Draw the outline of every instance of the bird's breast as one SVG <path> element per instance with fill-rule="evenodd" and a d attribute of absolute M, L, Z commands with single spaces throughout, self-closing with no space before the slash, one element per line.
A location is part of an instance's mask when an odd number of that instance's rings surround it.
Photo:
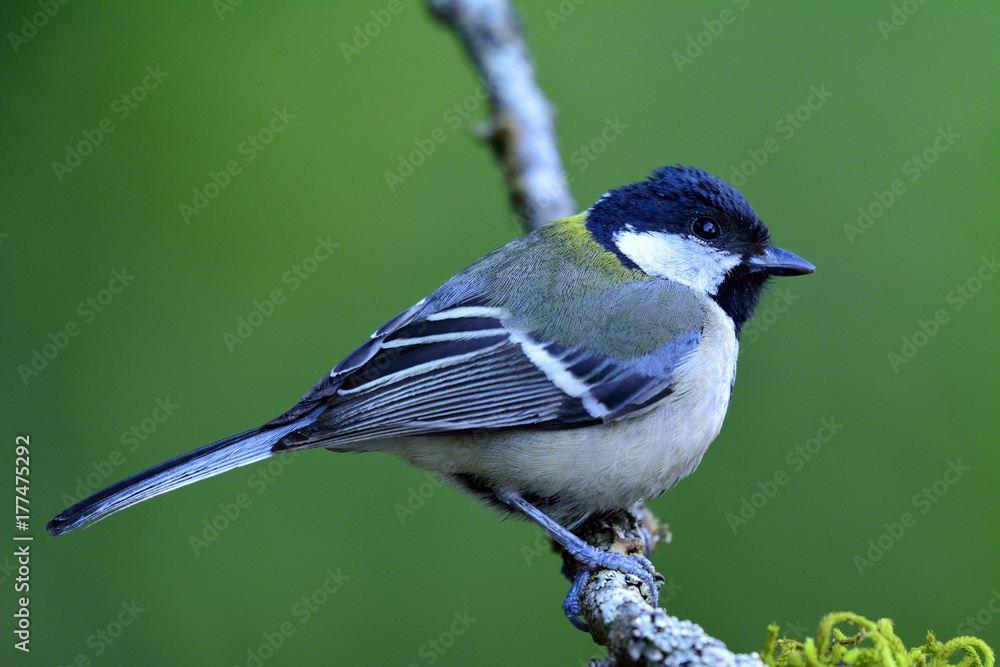
<path fill-rule="evenodd" d="M 592 504 L 597 512 L 628 506 L 641 499 L 658 496 L 694 470 L 721 429 L 729 403 L 738 358 L 738 343 L 732 321 L 714 301 L 707 298 L 703 301 L 705 324 L 699 344 L 683 357 L 674 374 L 673 392 L 662 401 L 642 414 L 604 426 L 590 427 L 574 447 L 580 464 L 576 469 L 585 471 L 575 481 L 582 492 L 569 494 L 581 505 Z"/>
<path fill-rule="evenodd" d="M 608 423 L 566 430 L 542 430 L 522 429 L 494 432 L 470 442 L 467 438 L 451 438 L 452 447 L 444 444 L 450 438 L 411 438 L 399 453 L 415 465 L 441 472 L 455 479 L 473 477 L 487 489 L 513 491 L 538 499 L 540 506 L 557 520 L 572 524 L 588 515 L 627 507 L 641 499 L 657 496 L 694 470 L 721 428 L 729 402 L 739 349 L 732 320 L 707 296 L 702 303 L 705 324 L 699 344 L 683 356 L 674 373 L 674 391 L 659 403 L 642 412 Z"/>

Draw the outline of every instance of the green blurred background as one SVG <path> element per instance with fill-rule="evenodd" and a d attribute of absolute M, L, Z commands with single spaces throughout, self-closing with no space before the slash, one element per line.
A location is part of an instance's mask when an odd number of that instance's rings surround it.
<path fill-rule="evenodd" d="M 567 623 L 558 607 L 568 586 L 532 525 L 505 521 L 390 457 L 307 453 L 296 459 L 243 469 L 143 504 L 84 531 L 48 540 L 42 527 L 71 497 L 278 415 L 379 325 L 484 253 L 518 236 L 498 166 L 470 132 L 486 115 L 476 75 L 456 40 L 417 2 L 322 3 L 69 3 L 48 19 L 38 3 L 18 0 L 3 5 L 0 239 L 3 479 L 12 479 L 15 435 L 31 437 L 31 654 L 13 649 L 13 558 L 3 559 L 4 664 L 397 665 L 577 664 L 604 653 Z M 907 644 L 971 632 L 1000 648 L 1000 504 L 997 499 L 998 310 L 998 5 L 994 3 L 579 3 L 520 3 L 542 86 L 558 110 L 560 145 L 579 207 L 662 164 L 695 164 L 739 185 L 780 244 L 816 264 L 815 276 L 777 282 L 744 336 L 739 378 L 725 427 L 696 473 L 651 505 L 672 527 L 674 541 L 653 557 L 668 583 L 660 595 L 670 613 L 696 621 L 737 651 L 760 650 L 771 620 L 799 639 L 829 610 L 892 617 Z M 239 345 L 223 338 L 278 288 L 285 300 Z M 436 130 L 445 139 L 393 190 L 385 177 Z M 233 160 L 238 171 L 188 223 L 181 212 Z M 36 375 L 18 372 L 53 339 L 64 344 Z M 279 130 L 260 151 L 243 144 L 270 124 Z M 107 291 L 115 270 L 132 277 L 118 294 Z M 338 248 L 313 262 L 320 240 Z M 859 206 L 874 216 L 858 227 Z"/>

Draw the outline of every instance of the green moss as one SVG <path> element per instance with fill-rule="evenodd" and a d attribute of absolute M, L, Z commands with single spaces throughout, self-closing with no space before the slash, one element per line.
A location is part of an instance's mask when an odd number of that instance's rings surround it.
<path fill-rule="evenodd" d="M 933 633 L 928 633 L 926 643 L 922 646 L 907 650 L 901 639 L 895 634 L 890 619 L 881 619 L 874 622 L 851 612 L 839 612 L 826 615 L 819 624 L 816 639 L 810 638 L 803 643 L 787 639 L 778 639 L 779 625 L 769 625 L 767 643 L 761 659 L 773 667 L 787 667 L 841 665 L 853 665 L 860 667 L 880 665 L 885 667 L 922 666 L 934 667 L 954 664 L 963 667 L 993 667 L 995 660 L 994 651 L 983 640 L 968 636 L 956 637 L 945 643 L 937 641 Z M 860 628 L 856 635 L 848 637 L 835 627 L 842 623 L 850 623 Z M 958 651 L 965 655 L 959 663 L 949 663 L 949 658 Z M 871 645 L 862 645 L 867 639 Z"/>

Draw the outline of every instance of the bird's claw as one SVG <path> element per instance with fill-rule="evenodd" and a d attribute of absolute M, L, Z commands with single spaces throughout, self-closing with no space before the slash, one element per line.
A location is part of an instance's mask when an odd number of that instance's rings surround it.
<path fill-rule="evenodd" d="M 580 619 L 582 612 L 582 606 L 580 602 L 580 598 L 583 587 L 592 572 L 586 569 L 582 569 L 574 579 L 562 605 L 562 609 L 572 625 L 578 629 L 585 632 L 589 632 L 589 628 L 588 624 Z"/>
<path fill-rule="evenodd" d="M 595 553 L 604 554 L 594 558 L 589 562 L 580 561 L 584 566 L 575 577 L 562 605 L 563 611 L 574 627 L 589 633 L 588 624 L 581 620 L 582 606 L 580 599 L 585 584 L 594 569 L 603 568 L 621 571 L 627 578 L 631 576 L 639 581 L 639 589 L 642 594 L 642 585 L 647 586 L 649 602 L 654 608 L 658 607 L 658 589 L 663 580 L 663 576 L 656 572 L 649 560 L 643 556 L 628 556 L 612 552 L 604 552 L 595 548 Z"/>

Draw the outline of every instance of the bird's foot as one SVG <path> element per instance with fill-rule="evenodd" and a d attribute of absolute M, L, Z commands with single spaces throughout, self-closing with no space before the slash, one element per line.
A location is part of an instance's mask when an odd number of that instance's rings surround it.
<path fill-rule="evenodd" d="M 629 556 L 614 552 L 605 551 L 587 544 L 594 551 L 583 554 L 573 554 L 582 567 L 577 574 L 563 602 L 562 609 L 572 624 L 582 631 L 589 631 L 588 625 L 579 618 L 583 613 L 580 598 L 585 584 L 594 570 L 603 569 L 616 570 L 634 578 L 638 581 L 640 592 L 644 594 L 654 608 L 658 607 L 658 589 L 663 581 L 663 576 L 656 573 L 650 561 L 643 556 Z M 643 590 L 642 585 L 646 586 L 647 593 Z"/>
<path fill-rule="evenodd" d="M 582 591 L 584 585 L 591 574 L 590 570 L 582 569 L 574 579 L 562 605 L 562 609 L 572 625 L 578 629 L 585 632 L 589 632 L 589 627 L 586 622 L 580 619 L 583 612 L 580 598 Z"/>
<path fill-rule="evenodd" d="M 575 627 L 587 631 L 589 627 L 578 617 L 583 613 L 580 598 L 585 583 L 593 570 L 606 569 L 616 570 L 638 579 L 641 593 L 643 583 L 648 591 L 647 597 L 653 607 L 658 607 L 658 592 L 657 579 L 662 584 L 662 577 L 657 574 L 650 561 L 644 556 L 630 556 L 598 548 L 584 541 L 520 496 L 512 493 L 498 493 L 498 499 L 519 510 L 545 530 L 581 566 L 562 605 L 564 612 Z M 564 568 L 564 572 L 571 577 L 571 572 Z"/>

